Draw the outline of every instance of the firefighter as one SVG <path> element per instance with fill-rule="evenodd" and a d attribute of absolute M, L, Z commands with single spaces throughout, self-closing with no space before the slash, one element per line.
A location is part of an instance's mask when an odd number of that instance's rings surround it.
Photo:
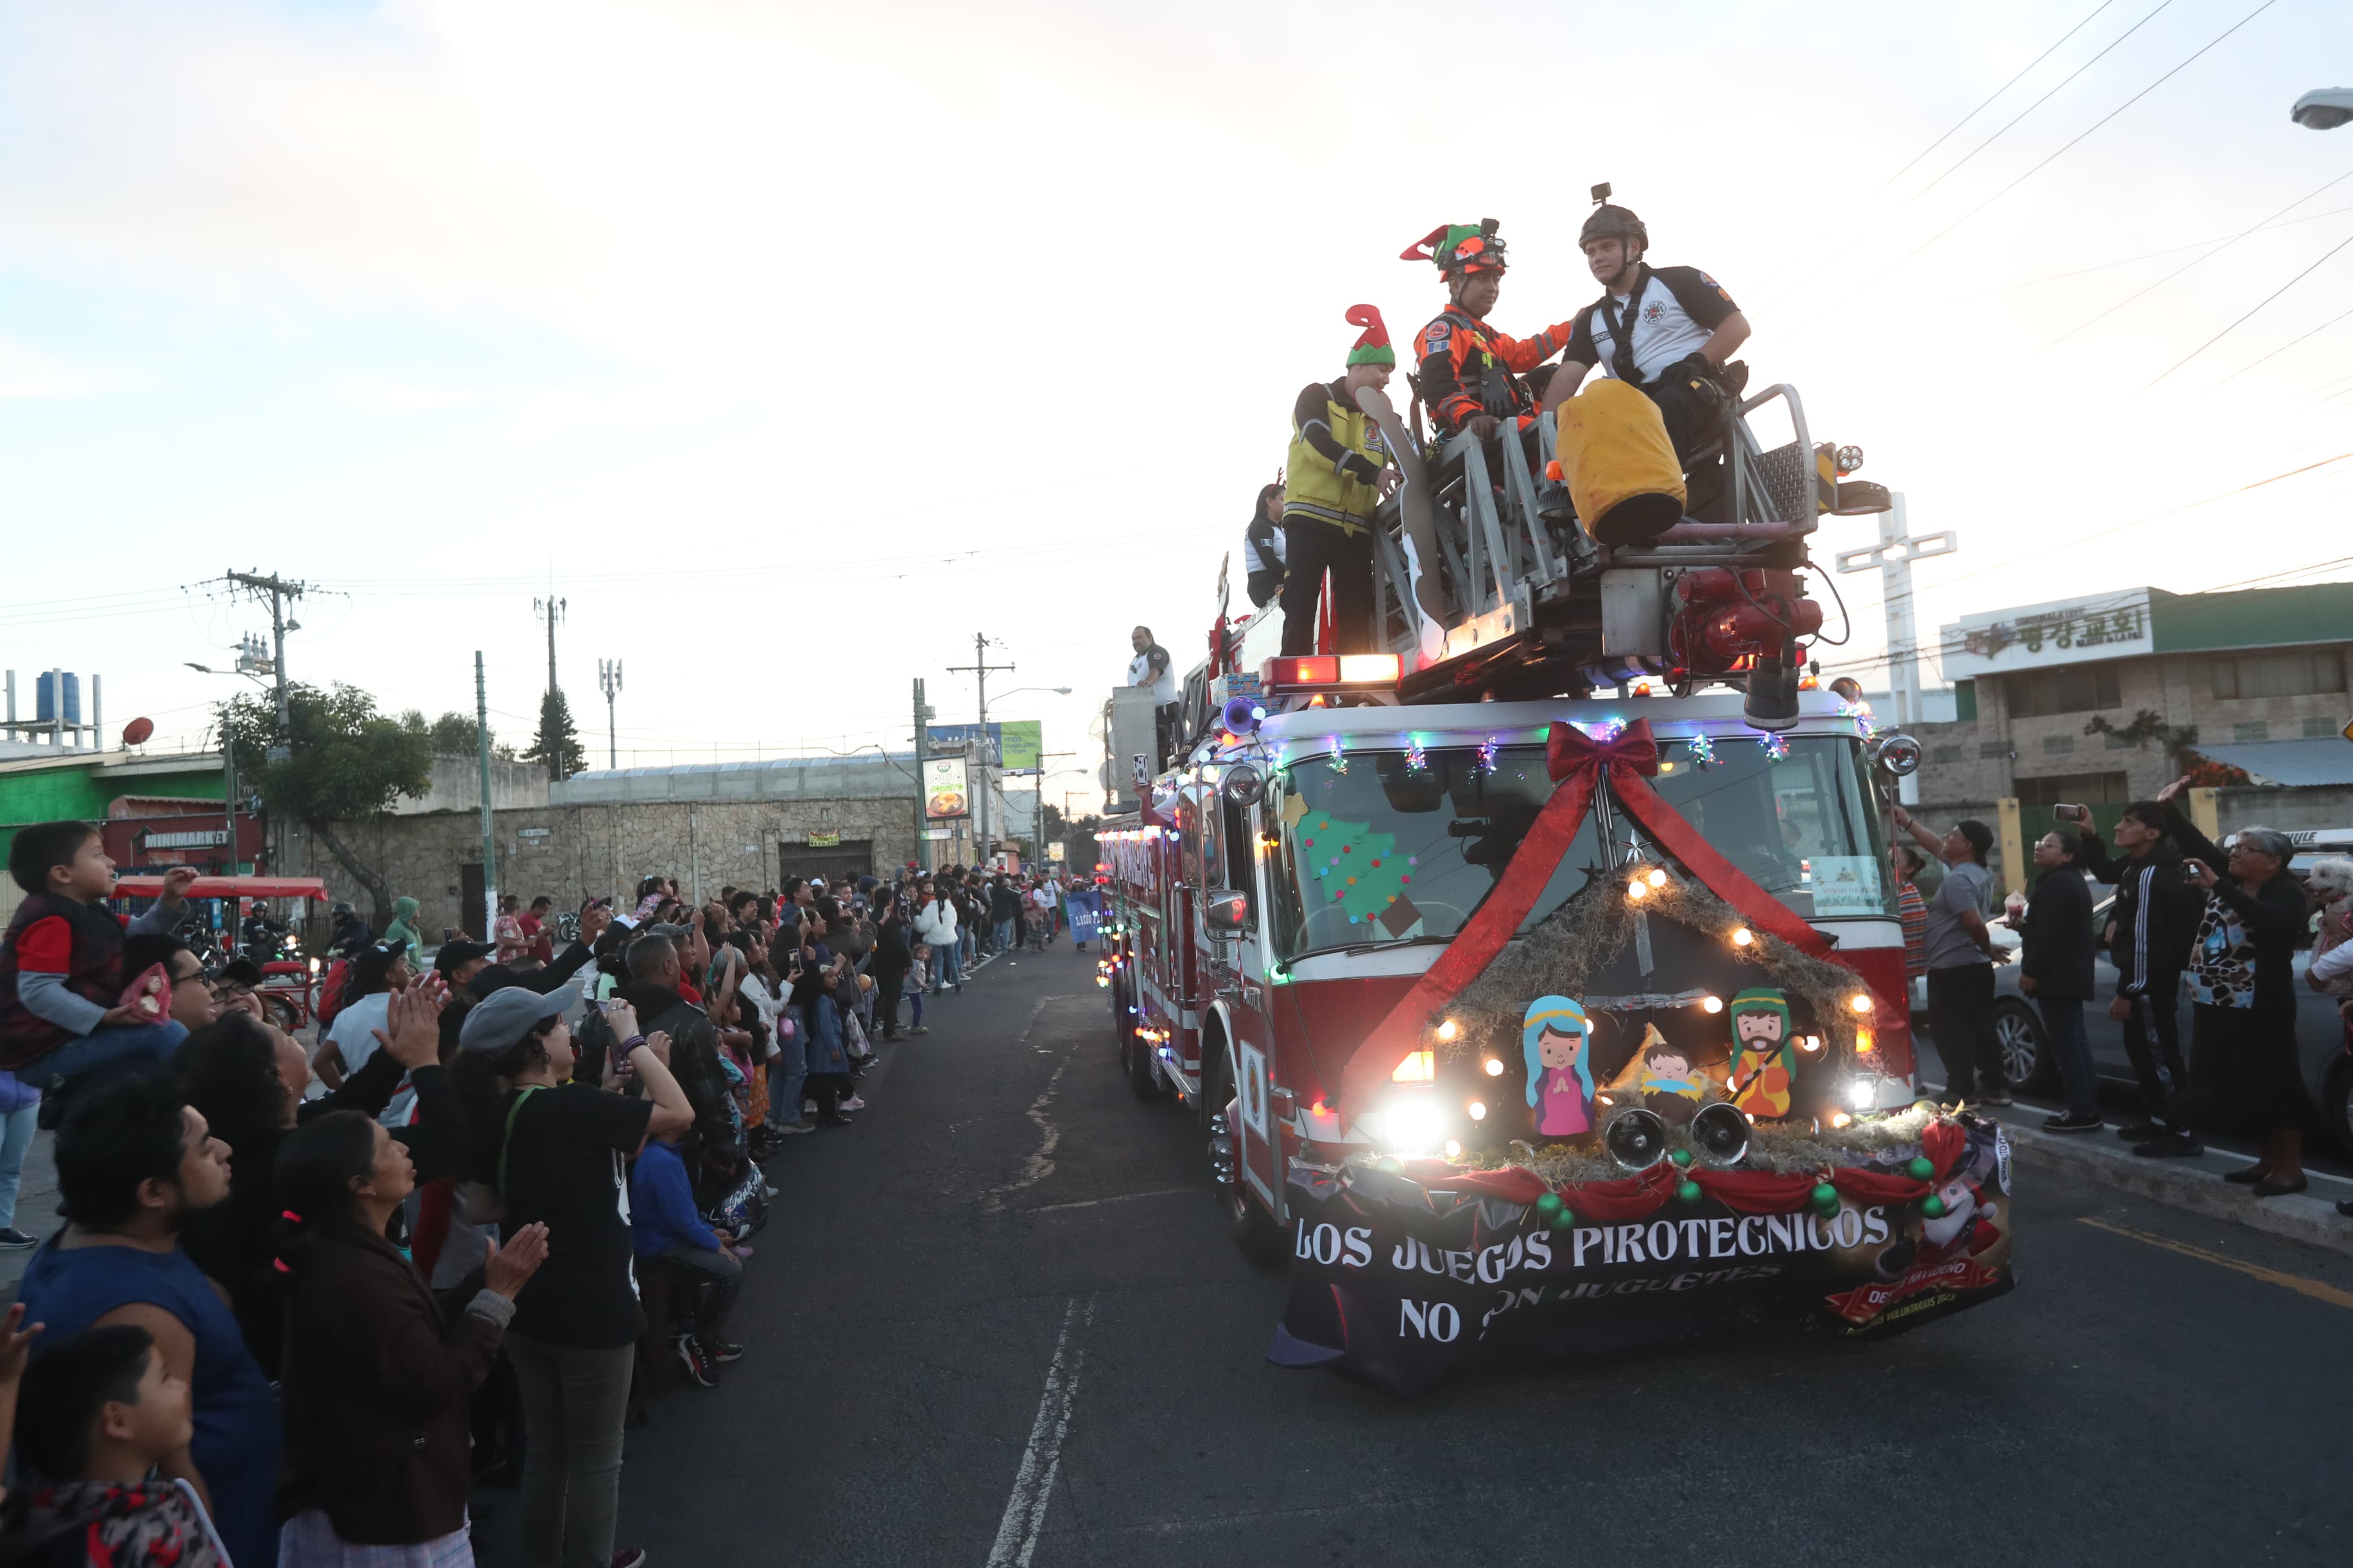
<path fill-rule="evenodd" d="M 1546 389 L 1544 404 L 1550 408 L 1569 399 L 1594 368 L 1642 392 L 1659 408 L 1676 457 L 1687 466 L 1694 452 L 1707 444 L 1725 399 L 1745 381 L 1745 370 L 1724 371 L 1728 358 L 1750 336 L 1751 327 L 1725 290 L 1707 272 L 1690 267 L 1652 268 L 1643 259 L 1648 245 L 1647 227 L 1631 210 L 1608 203 L 1609 185 L 1595 186 L 1597 206 L 1581 229 L 1579 244 L 1606 293 L 1569 322 L 1566 355 Z"/>
<path fill-rule="evenodd" d="M 1365 652 L 1373 648 L 1374 512 L 1398 479 L 1376 421 L 1356 404 L 1359 389 L 1385 389 L 1396 366 L 1396 355 L 1377 309 L 1357 304 L 1345 312 L 1348 322 L 1365 329 L 1349 353 L 1343 378 L 1303 387 L 1294 405 L 1282 521 L 1285 538 L 1282 655 L 1315 652 L 1316 604 L 1328 568 L 1332 586 L 1332 606 L 1339 652 Z"/>
<path fill-rule="evenodd" d="M 1512 417 L 1524 426 L 1535 410 L 1535 400 L 1516 376 L 1528 374 L 1567 345 L 1571 323 L 1562 321 L 1525 341 L 1500 334 L 1487 324 L 1484 315 L 1494 307 L 1507 264 L 1505 243 L 1496 235 L 1497 221 L 1489 218 L 1478 226 L 1443 226 L 1401 253 L 1401 259 L 1433 261 L 1448 284 L 1450 306 L 1424 328 L 1419 337 L 1419 391 L 1442 435 L 1467 429 L 1483 441 L 1493 436 L 1504 419 Z"/>
<path fill-rule="evenodd" d="M 1253 608 L 1263 608 L 1280 594 L 1284 579 L 1286 545 L 1282 524 L 1284 488 L 1279 474 L 1276 481 L 1262 487 L 1245 532 L 1243 554 L 1247 596 Z"/>

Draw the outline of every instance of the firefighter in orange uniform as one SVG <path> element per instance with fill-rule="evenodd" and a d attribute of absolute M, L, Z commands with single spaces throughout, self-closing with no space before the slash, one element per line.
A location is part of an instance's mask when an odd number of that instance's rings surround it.
<path fill-rule="evenodd" d="M 1450 306 L 1422 330 L 1418 342 L 1419 392 L 1442 436 L 1467 429 L 1484 441 L 1508 418 L 1525 428 L 1537 399 L 1515 376 L 1528 374 L 1567 345 L 1573 322 L 1556 323 L 1529 339 L 1515 339 L 1493 331 L 1484 318 L 1496 302 L 1506 265 L 1505 243 L 1496 235 L 1497 220 L 1486 219 L 1478 226 L 1442 226 L 1402 252 L 1400 259 L 1433 261 L 1449 287 Z"/>

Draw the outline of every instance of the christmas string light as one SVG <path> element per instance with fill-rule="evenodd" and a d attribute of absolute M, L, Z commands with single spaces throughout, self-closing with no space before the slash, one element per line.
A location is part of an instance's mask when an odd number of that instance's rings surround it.
<path fill-rule="evenodd" d="M 1428 767 L 1425 749 L 1418 738 L 1409 737 L 1405 753 L 1405 767 L 1409 773 L 1420 773 L 1426 772 Z"/>
<path fill-rule="evenodd" d="M 1477 755 L 1477 764 L 1481 773 L 1491 775 L 1496 772 L 1498 765 L 1499 742 L 1492 735 L 1479 745 Z"/>
<path fill-rule="evenodd" d="M 1627 726 L 1622 719 L 1611 715 L 1588 729 L 1588 732 L 1597 742 L 1607 744 L 1618 739 Z"/>
<path fill-rule="evenodd" d="M 1710 738 L 1703 732 L 1688 738 L 1688 750 L 1691 762 L 1696 765 L 1704 766 L 1716 761 L 1716 756 Z"/>
<path fill-rule="evenodd" d="M 1776 761 L 1786 759 L 1788 754 L 1788 742 L 1782 735 L 1773 732 L 1761 733 L 1757 742 L 1760 748 L 1769 759 Z"/>

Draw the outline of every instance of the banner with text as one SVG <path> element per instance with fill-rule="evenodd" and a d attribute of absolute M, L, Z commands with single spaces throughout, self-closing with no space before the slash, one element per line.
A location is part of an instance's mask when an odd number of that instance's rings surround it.
<path fill-rule="evenodd" d="M 1641 1221 L 1547 1220 L 1538 1208 L 1484 1194 L 1449 1192 L 1366 1166 L 1293 1172 L 1289 1187 L 1293 1295 L 1267 1356 L 1280 1365 L 1323 1368 L 1399 1394 L 1413 1394 L 1483 1353 L 1594 1353 L 1694 1336 L 1736 1323 L 1774 1319 L 1820 1323 L 1849 1338 L 1898 1331 L 1994 1299 L 2010 1289 L 2010 1150 L 1999 1131 L 1975 1130 L 1962 1168 L 1929 1205 L 1856 1203 L 1784 1213 L 1742 1213 L 1711 1197 L 1672 1202 Z"/>

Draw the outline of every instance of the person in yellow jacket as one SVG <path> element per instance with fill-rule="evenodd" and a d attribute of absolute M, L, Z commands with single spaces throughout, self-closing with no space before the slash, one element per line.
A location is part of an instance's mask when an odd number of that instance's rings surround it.
<path fill-rule="evenodd" d="M 1306 385 L 1294 403 L 1282 520 L 1286 542 L 1282 651 L 1285 656 L 1314 652 L 1318 598 L 1328 568 L 1338 652 L 1369 652 L 1376 642 L 1373 625 L 1374 512 L 1398 479 L 1376 421 L 1356 404 L 1360 388 L 1385 389 L 1396 367 L 1396 355 L 1379 312 L 1371 305 L 1356 305 L 1345 313 L 1349 323 L 1365 329 L 1349 353 L 1342 379 Z"/>

